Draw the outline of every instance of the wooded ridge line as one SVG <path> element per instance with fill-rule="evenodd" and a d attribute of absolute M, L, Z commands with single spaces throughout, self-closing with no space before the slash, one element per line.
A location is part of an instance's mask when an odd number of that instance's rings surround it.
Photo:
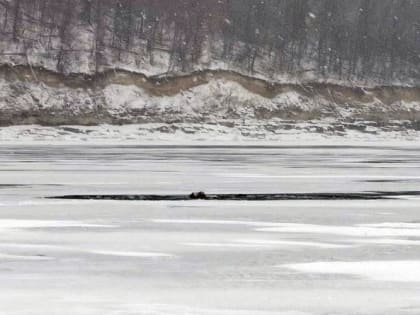
<path fill-rule="evenodd" d="M 48 62 L 49 68 L 62 73 L 83 72 L 96 73 L 125 63 L 140 73 L 146 67 L 177 73 L 188 73 L 207 64 L 222 63 L 229 69 L 238 69 L 245 74 L 264 73 L 266 77 L 280 77 L 286 75 L 298 79 L 300 74 L 306 74 L 310 78 L 348 82 L 369 82 L 380 85 L 405 84 L 420 82 L 420 22 L 420 2 L 416 0 L 354 0 L 350 1 L 320 0 L 135 0 L 0 0 L 0 62 L 23 64 L 29 56 L 38 66 Z"/>

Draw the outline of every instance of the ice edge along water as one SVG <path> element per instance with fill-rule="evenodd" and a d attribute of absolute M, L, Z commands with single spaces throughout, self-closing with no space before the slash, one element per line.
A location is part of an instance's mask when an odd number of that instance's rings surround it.
<path fill-rule="evenodd" d="M 85 127 L 79 126 L 48 127 L 35 125 L 0 127 L 0 145 L 8 146 L 21 145 L 57 145 L 61 146 L 70 145 L 104 145 L 108 146 L 123 145 L 165 145 L 178 146 L 182 145 L 213 146 L 223 145 L 234 146 L 277 146 L 282 145 L 305 146 L 327 145 L 340 146 L 388 146 L 392 145 L 407 146 L 419 146 L 420 132 L 414 130 L 410 131 L 379 132 L 375 134 L 371 134 L 349 130 L 344 135 L 329 135 L 297 129 L 274 134 L 261 130 L 259 126 L 255 126 L 254 136 L 245 136 L 239 129 L 210 125 L 195 129 L 194 125 L 185 124 L 185 128 L 196 131 L 189 133 L 179 130 L 173 133 L 164 133 L 157 131 L 166 124 L 145 124 L 143 125 L 131 125 L 117 126 L 105 125 Z M 248 129 L 254 129 L 250 125 Z M 301 125 L 297 122 L 296 126 Z"/>

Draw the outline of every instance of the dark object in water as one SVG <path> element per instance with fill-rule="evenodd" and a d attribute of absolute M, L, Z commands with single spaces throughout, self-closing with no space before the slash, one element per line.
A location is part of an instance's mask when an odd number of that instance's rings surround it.
<path fill-rule="evenodd" d="M 198 192 L 195 192 L 190 194 L 190 199 L 195 200 L 205 200 L 207 199 L 207 195 L 202 191 Z"/>
<path fill-rule="evenodd" d="M 288 200 L 384 200 L 409 196 L 420 196 L 420 191 L 403 191 L 401 192 L 372 192 L 350 193 L 294 193 L 272 194 L 207 194 L 203 192 L 196 192 L 189 195 L 75 195 L 48 197 L 50 199 L 86 200 L 105 200 L 128 201 L 184 201 L 193 200 L 248 201 L 265 201 Z"/>

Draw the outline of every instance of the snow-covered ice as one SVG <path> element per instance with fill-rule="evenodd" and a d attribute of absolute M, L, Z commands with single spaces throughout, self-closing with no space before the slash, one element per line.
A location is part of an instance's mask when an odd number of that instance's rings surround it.
<path fill-rule="evenodd" d="M 105 251 L 95 250 L 91 252 L 91 253 L 99 255 L 113 256 L 128 257 L 139 257 L 143 258 L 164 257 L 171 257 L 171 255 L 170 254 L 162 253 L 142 252 L 130 252 L 110 251 Z"/>
<path fill-rule="evenodd" d="M 284 224 L 280 224 L 276 227 L 260 228 L 256 230 L 263 232 L 295 233 L 322 234 L 345 235 L 347 236 L 372 237 L 420 237 L 420 229 L 404 228 L 387 228 L 367 227 L 363 225 L 351 226 L 323 225 L 301 224 L 294 224 L 286 223 Z"/>
<path fill-rule="evenodd" d="M 356 262 L 318 262 L 303 264 L 298 264 L 284 265 L 283 267 L 307 273 L 337 274 L 361 276 L 380 281 L 405 282 L 420 282 L 420 261 L 358 261 Z"/>
<path fill-rule="evenodd" d="M 104 145 L 46 145 L 31 143 L 31 145 L 0 145 L 0 312 L 9 315 L 167 315 L 325 315 L 329 314 L 396 315 L 417 315 L 420 311 L 420 216 L 417 197 L 370 201 L 232 201 L 80 201 L 43 199 L 50 196 L 82 194 L 177 194 L 203 190 L 209 193 L 299 193 L 388 191 L 417 191 L 420 183 L 420 147 L 415 144 L 335 145 L 234 146 Z"/>
<path fill-rule="evenodd" d="M 107 146 L 112 145 L 116 146 L 123 145 L 153 145 L 157 143 L 161 145 L 200 145 L 204 142 L 209 145 L 247 146 L 264 145 L 276 146 L 281 145 L 333 145 L 340 146 L 344 141 L 347 145 L 382 146 L 395 145 L 416 146 L 420 137 L 420 132 L 415 130 L 388 131 L 384 132 L 378 129 L 373 133 L 362 132 L 355 130 L 348 130 L 340 134 L 322 133 L 316 132 L 317 128 L 327 128 L 331 123 L 327 121 L 314 121 L 293 123 L 294 128 L 289 130 L 280 130 L 276 133 L 268 132 L 263 124 L 254 120 L 244 120 L 245 125 L 240 125 L 233 128 L 214 122 L 209 124 L 201 123 L 180 123 L 176 124 L 156 123 L 113 126 L 107 124 L 96 126 L 69 126 L 53 127 L 34 125 L 11 126 L 0 128 L 0 144 L 12 146 L 16 143 L 31 145 L 76 145 L 91 146 L 100 145 Z M 283 121 L 276 121 L 274 125 L 288 124 Z M 243 176 L 252 176 L 255 174 L 239 174 Z M 162 129 L 170 131 L 162 133 Z"/>

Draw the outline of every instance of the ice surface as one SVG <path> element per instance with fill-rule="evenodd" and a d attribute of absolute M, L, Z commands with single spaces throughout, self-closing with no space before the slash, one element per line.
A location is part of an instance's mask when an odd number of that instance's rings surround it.
<path fill-rule="evenodd" d="M 91 253 L 99 255 L 113 256 L 128 257 L 150 258 L 159 257 L 172 257 L 172 255 L 163 253 L 140 252 L 131 252 L 111 251 L 107 251 L 93 250 L 95 251 L 91 251 Z"/>
<path fill-rule="evenodd" d="M 279 224 L 278 227 L 259 228 L 256 230 L 263 232 L 295 233 L 306 233 L 313 234 L 317 233 L 322 234 L 329 234 L 350 236 L 363 237 L 390 237 L 388 236 L 397 237 L 420 237 L 420 229 L 404 228 L 398 228 L 368 227 L 363 225 L 355 226 L 338 226 L 302 224 L 294 224 L 286 223 L 284 224 Z"/>
<path fill-rule="evenodd" d="M 274 248 L 279 247 L 277 248 L 286 247 L 295 248 L 299 249 L 301 247 L 329 248 L 341 248 L 352 247 L 349 245 L 344 245 L 327 243 L 315 242 L 289 241 L 273 240 L 239 240 L 235 242 L 217 243 L 185 243 L 185 245 L 192 246 L 204 247 L 229 248 Z"/>
<path fill-rule="evenodd" d="M 43 256 L 33 256 L 27 255 L 29 256 L 19 255 L 14 255 L 4 254 L 0 253 L 0 261 L 15 260 L 13 261 L 19 260 L 17 261 L 24 260 L 47 260 L 51 259 L 51 258 Z"/>
<path fill-rule="evenodd" d="M 420 246 L 420 240 L 400 239 L 396 239 L 380 238 L 378 239 L 368 239 L 352 240 L 350 241 L 365 244 L 369 244 L 388 245 L 411 246 Z"/>
<path fill-rule="evenodd" d="M 361 276 L 380 281 L 409 282 L 420 282 L 420 261 L 360 261 L 356 262 L 319 262 L 304 264 L 297 264 L 285 265 L 282 267 L 293 269 L 301 272 L 310 273 L 333 274 L 337 274 Z"/>
<path fill-rule="evenodd" d="M 9 315 L 185 315 L 350 315 L 416 315 L 420 313 L 420 251 L 420 219 L 418 199 L 411 198 L 371 201 L 270 201 L 266 202 L 200 201 L 165 201 L 155 202 L 50 200 L 42 197 L 72 194 L 183 194 L 201 190 L 211 193 L 300 193 L 386 191 L 417 191 L 420 183 L 420 148 L 414 144 L 404 145 L 386 144 L 342 146 L 268 146 L 262 147 L 109 145 L 32 145 L 0 146 L 0 312 Z"/>
<path fill-rule="evenodd" d="M 81 222 L 73 221 L 55 221 L 49 220 L 51 221 L 43 220 L 28 220 L 0 219 L 0 230 L 3 229 L 41 228 L 61 228 L 65 227 L 70 228 L 111 228 L 115 226 L 110 225 L 106 225 L 90 224 Z"/>

